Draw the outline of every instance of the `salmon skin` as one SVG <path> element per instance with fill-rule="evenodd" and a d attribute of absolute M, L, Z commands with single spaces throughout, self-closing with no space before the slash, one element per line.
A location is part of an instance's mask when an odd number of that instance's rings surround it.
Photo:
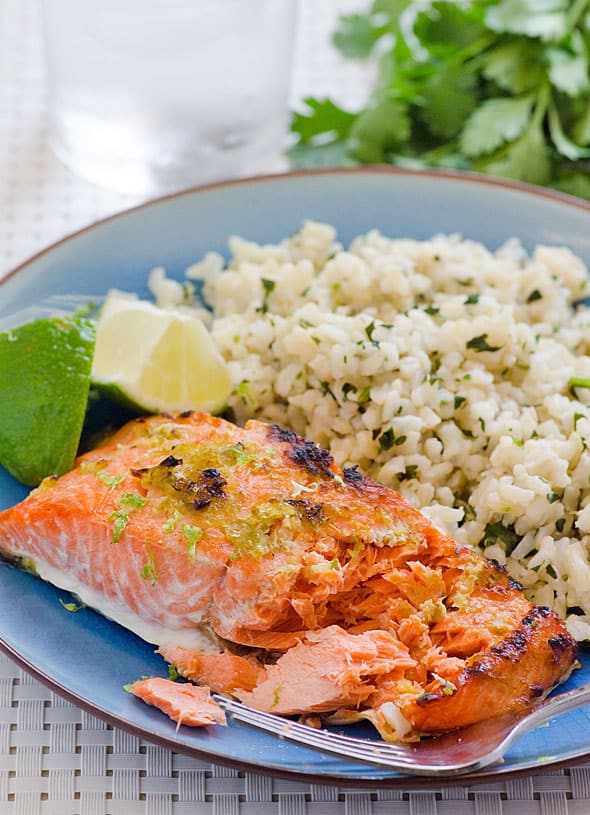
<path fill-rule="evenodd" d="M 0 513 L 0 552 L 77 595 L 80 599 L 154 643 L 182 676 L 272 713 L 319 716 L 344 723 L 362 718 L 372 721 L 385 740 L 412 739 L 530 706 L 568 675 L 576 658 L 576 644 L 557 615 L 547 608 L 532 606 L 501 567 L 444 535 L 397 493 L 362 475 L 356 467 L 339 469 L 328 453 L 287 429 L 250 420 L 244 429 L 209 415 L 189 412 L 174 416 L 163 415 L 132 420 L 98 448 L 80 457 L 72 473 L 46 480 L 21 503 Z"/>

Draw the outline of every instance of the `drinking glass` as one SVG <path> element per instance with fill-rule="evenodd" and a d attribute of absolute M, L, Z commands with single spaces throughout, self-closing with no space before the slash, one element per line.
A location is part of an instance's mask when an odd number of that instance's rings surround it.
<path fill-rule="evenodd" d="M 121 192 L 148 195 L 168 192 L 196 184 L 259 171 L 272 164 L 283 147 L 287 129 L 289 87 L 297 0 L 73 0 L 42 0 L 49 100 L 50 136 L 54 150 L 67 166 L 88 180 Z"/>

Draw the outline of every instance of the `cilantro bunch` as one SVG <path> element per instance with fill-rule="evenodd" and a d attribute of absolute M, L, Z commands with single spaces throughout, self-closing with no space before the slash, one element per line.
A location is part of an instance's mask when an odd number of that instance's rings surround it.
<path fill-rule="evenodd" d="M 590 200 L 590 0 L 431 0 L 427 3 L 404 0 L 374 0 L 368 13 L 342 17 L 332 39 L 343 55 L 353 58 L 378 57 L 378 75 L 367 107 L 357 112 L 346 111 L 328 99 L 305 98 L 305 109 L 294 114 L 291 127 L 298 140 L 290 152 L 293 165 L 303 167 L 367 163 L 388 163 L 409 167 L 430 166 L 470 170 L 550 186 Z"/>

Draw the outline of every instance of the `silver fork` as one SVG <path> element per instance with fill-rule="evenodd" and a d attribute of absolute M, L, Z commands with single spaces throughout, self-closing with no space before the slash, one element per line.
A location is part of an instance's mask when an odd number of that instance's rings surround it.
<path fill-rule="evenodd" d="M 458 775 L 479 770 L 501 759 L 511 744 L 522 735 L 552 718 L 590 702 L 590 685 L 583 686 L 547 699 L 526 712 L 494 718 L 438 737 L 426 738 L 415 744 L 387 743 L 381 741 L 351 737 L 323 729 L 316 729 L 275 715 L 257 711 L 238 702 L 215 695 L 216 700 L 231 718 L 284 739 L 302 744 L 306 747 L 342 756 L 348 759 L 399 771 L 405 774 L 436 777 Z"/>

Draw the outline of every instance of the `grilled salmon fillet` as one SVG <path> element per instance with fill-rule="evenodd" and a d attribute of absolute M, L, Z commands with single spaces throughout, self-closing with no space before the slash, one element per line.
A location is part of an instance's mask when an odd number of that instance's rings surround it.
<path fill-rule="evenodd" d="M 531 705 L 571 671 L 577 647 L 557 615 L 545 607 L 533 607 L 501 567 L 444 535 L 397 493 L 362 475 L 355 467 L 339 469 L 328 453 L 287 429 L 250 420 L 244 429 L 209 415 L 188 412 L 175 416 L 155 416 L 131 421 L 98 448 L 80 457 L 73 472 L 44 482 L 21 503 L 0 513 L 0 551 L 53 583 L 75 592 L 85 602 L 154 643 L 182 676 L 266 710 L 283 714 L 319 714 L 339 723 L 368 718 L 387 740 L 445 731 Z"/>

